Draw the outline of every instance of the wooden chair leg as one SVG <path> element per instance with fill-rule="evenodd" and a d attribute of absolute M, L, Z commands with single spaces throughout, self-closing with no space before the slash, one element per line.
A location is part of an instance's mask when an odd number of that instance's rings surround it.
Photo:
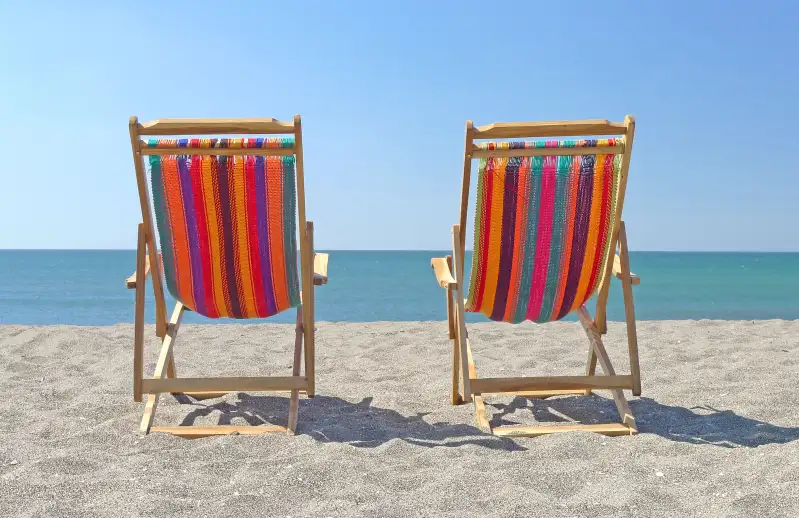
<path fill-rule="evenodd" d="M 597 357 L 592 345 L 589 343 L 588 359 L 586 369 L 586 376 L 594 376 L 596 371 Z M 591 395 L 592 391 L 589 389 L 584 391 L 584 395 Z"/>
<path fill-rule="evenodd" d="M 589 341 L 605 375 L 610 376 L 615 376 L 615 371 L 610 360 L 601 338 L 601 334 L 596 327 L 584 305 L 578 309 L 578 316 L 583 327 L 588 337 Z M 633 433 L 637 433 L 637 429 L 634 417 L 621 389 L 610 389 L 611 393 L 622 421 Z"/>
<path fill-rule="evenodd" d="M 462 402 L 462 398 L 460 394 L 460 344 L 457 331 L 456 330 L 451 338 L 452 346 L 452 404 L 457 405 Z M 456 328 L 457 324 L 457 319 L 454 313 L 449 316 L 452 321 L 453 328 Z M 452 290 L 447 290 L 448 297 L 452 298 Z"/>
<path fill-rule="evenodd" d="M 169 378 L 175 378 L 177 377 L 174 359 L 174 355 L 171 355 L 168 362 L 167 367 L 166 376 Z"/>
<path fill-rule="evenodd" d="M 485 407 L 484 399 L 482 395 L 473 395 L 474 406 L 475 414 L 478 425 L 484 430 L 491 431 L 491 427 L 487 415 Z M 477 379 L 477 375 L 475 363 L 474 363 L 469 341 L 467 336 L 466 342 L 468 366 L 469 370 L 469 377 L 473 379 Z"/>
<path fill-rule="evenodd" d="M 462 400 L 467 403 L 472 400 L 470 378 L 469 374 L 467 333 L 465 323 L 465 313 L 464 302 L 460 290 L 455 290 L 452 294 L 456 297 L 457 311 L 457 315 L 456 319 L 457 325 L 456 331 L 460 360 L 460 368 L 463 386 L 463 395 Z"/>
<path fill-rule="evenodd" d="M 313 264 L 314 250 L 314 229 L 312 221 L 307 221 L 305 230 L 306 242 L 310 259 L 307 268 L 302 277 L 302 283 L 309 283 L 310 287 L 307 291 L 310 299 L 303 301 L 304 311 L 305 312 L 303 320 L 305 359 L 305 374 L 308 379 L 308 383 L 307 396 L 312 399 L 315 395 L 315 342 L 314 301 L 314 285 L 313 281 L 314 277 Z"/>
<path fill-rule="evenodd" d="M 459 225 L 453 225 L 453 245 L 454 261 L 456 268 L 454 273 L 457 284 L 457 288 L 453 289 L 453 295 L 455 298 L 456 324 L 456 339 L 458 343 L 463 384 L 463 402 L 471 402 L 472 398 L 469 374 L 467 343 L 467 334 L 465 322 L 465 307 L 462 289 L 463 289 L 463 274 L 460 270 L 462 265 L 464 264 L 463 251 L 461 244 Z"/>
<path fill-rule="evenodd" d="M 133 379 L 133 386 L 134 402 L 142 402 L 142 386 L 143 372 L 145 309 L 145 284 L 146 238 L 144 224 L 140 223 L 138 227 L 137 261 L 136 272 L 134 335 L 134 356 Z"/>
<path fill-rule="evenodd" d="M 302 307 L 301 305 L 297 311 L 295 334 L 295 338 L 294 361 L 292 373 L 293 376 L 299 376 L 302 357 L 303 340 Z M 298 417 L 299 397 L 299 390 L 292 390 L 291 393 L 287 430 L 288 434 L 293 435 L 296 431 Z"/>
<path fill-rule="evenodd" d="M 172 355 L 172 350 L 184 311 L 184 307 L 179 301 L 175 307 L 167 329 L 157 363 L 153 379 L 162 379 L 166 376 L 167 366 Z M 158 403 L 159 394 L 149 394 L 140 426 L 140 433 L 147 434 L 151 429 Z"/>
<path fill-rule="evenodd" d="M 620 258 L 622 273 L 622 284 L 625 309 L 625 315 L 631 372 L 634 381 L 633 396 L 641 396 L 641 386 L 636 324 L 635 316 L 632 284 L 625 223 L 621 221 L 619 230 Z"/>

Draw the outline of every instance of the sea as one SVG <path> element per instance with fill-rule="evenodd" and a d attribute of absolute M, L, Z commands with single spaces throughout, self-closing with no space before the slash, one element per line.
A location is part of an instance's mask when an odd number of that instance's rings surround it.
<path fill-rule="evenodd" d="M 634 287 L 636 316 L 640 320 L 708 319 L 736 320 L 799 319 L 799 253 L 631 252 L 632 271 L 641 276 L 641 284 Z M 126 289 L 124 281 L 135 269 L 135 251 L 1 250 L 0 255 L 0 324 L 56 325 L 107 325 L 133 322 L 134 291 Z M 440 321 L 446 319 L 445 294 L 436 284 L 429 259 L 446 255 L 444 251 L 331 251 L 329 258 L 329 284 L 317 288 L 316 315 L 318 321 L 346 322 L 401 321 Z M 614 280 L 610 294 L 608 316 L 610 320 L 624 321 L 624 311 L 620 284 Z M 197 323 L 236 322 L 228 319 L 210 320 L 190 312 L 183 321 Z M 154 302 L 148 281 L 146 312 L 148 322 L 154 322 Z M 262 322 L 293 323 L 294 313 L 288 311 Z M 484 316 L 469 314 L 471 322 L 488 321 Z"/>

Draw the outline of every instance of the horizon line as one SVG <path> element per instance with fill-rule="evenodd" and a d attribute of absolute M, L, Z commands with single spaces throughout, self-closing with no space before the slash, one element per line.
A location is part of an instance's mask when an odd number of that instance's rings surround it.
<path fill-rule="evenodd" d="M 731 249 L 708 249 L 702 250 L 692 249 L 667 249 L 653 250 L 630 250 L 630 252 L 636 253 L 781 253 L 792 254 L 799 253 L 799 250 L 753 250 Z M 0 248 L 0 252 L 136 252 L 135 248 Z M 318 248 L 315 252 L 417 252 L 448 253 L 452 250 L 442 249 L 412 249 L 408 248 L 396 249 L 382 249 Z M 466 252 L 473 252 L 473 249 L 466 249 Z"/>

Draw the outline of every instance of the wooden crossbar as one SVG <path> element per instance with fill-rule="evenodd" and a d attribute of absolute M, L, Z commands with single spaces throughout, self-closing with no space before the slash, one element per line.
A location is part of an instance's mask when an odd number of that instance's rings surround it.
<path fill-rule="evenodd" d="M 617 123 L 606 120 L 579 120 L 577 121 L 558 121 L 495 123 L 474 128 L 473 138 L 478 139 L 501 138 L 547 137 L 564 136 L 587 136 L 610 135 L 623 135 L 626 131 L 626 125 L 622 123 Z"/>
<path fill-rule="evenodd" d="M 148 147 L 146 141 L 140 141 L 140 149 L 142 155 L 200 155 L 204 156 L 209 155 L 227 156 L 240 155 L 265 156 L 287 156 L 295 154 L 293 147 L 273 148 L 215 148 L 161 147 Z"/>
<path fill-rule="evenodd" d="M 255 391 L 282 391 L 307 389 L 307 378 L 303 376 L 288 376 L 286 377 L 231 377 L 205 378 L 143 379 L 142 384 L 142 391 L 151 394 L 170 392 L 176 393 L 183 392 L 231 392 L 240 391 L 244 392 Z"/>
<path fill-rule="evenodd" d="M 471 389 L 473 394 L 492 393 L 502 393 L 511 391 L 542 390 L 552 389 L 563 390 L 589 390 L 632 388 L 633 384 L 632 375 L 613 375 L 611 376 L 561 376 L 539 377 L 485 378 L 471 379 Z"/>
<path fill-rule="evenodd" d="M 286 134 L 293 133 L 295 129 L 295 124 L 291 122 L 285 122 L 270 118 L 230 119 L 224 119 L 203 118 L 201 119 L 160 119 L 138 124 L 138 134 L 143 135 L 161 136 L 166 135 L 192 135 L 227 134 Z"/>
<path fill-rule="evenodd" d="M 534 437 L 572 431 L 582 431 L 602 434 L 609 436 L 613 436 L 634 435 L 637 431 L 624 424 L 618 423 L 609 423 L 607 424 L 588 424 L 566 425 L 542 426 L 505 426 L 494 428 L 493 431 L 494 435 L 501 437 Z"/>
<path fill-rule="evenodd" d="M 168 433 L 180 437 L 188 439 L 192 439 L 223 435 L 258 435 L 267 433 L 286 432 L 288 428 L 277 425 L 263 425 L 259 426 L 243 425 L 218 425 L 214 426 L 174 426 L 152 427 L 151 432 L 157 432 Z"/>
<path fill-rule="evenodd" d="M 623 154 L 625 148 L 623 144 L 616 146 L 578 147 L 527 148 L 521 149 L 499 149 L 487 150 L 475 145 L 472 149 L 472 158 L 500 157 L 535 156 L 569 156 L 586 155 L 609 154 Z"/>

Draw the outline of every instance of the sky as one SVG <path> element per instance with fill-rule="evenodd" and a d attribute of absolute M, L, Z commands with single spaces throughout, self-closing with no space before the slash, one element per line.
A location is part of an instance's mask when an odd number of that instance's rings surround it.
<path fill-rule="evenodd" d="M 637 124 L 624 212 L 631 250 L 714 250 L 799 251 L 799 166 L 781 153 L 796 149 L 799 81 L 799 4 L 792 2 L 677 1 L 663 2 L 256 2 L 127 2 L 81 3 L 13 2 L 0 0 L 0 136 L 5 154 L 0 161 L 0 248 L 135 248 L 136 226 L 141 219 L 128 132 L 128 119 L 211 117 L 302 117 L 308 218 L 314 220 L 316 249 L 448 249 L 459 212 L 465 120 L 481 125 L 496 122 L 635 117 Z"/>

